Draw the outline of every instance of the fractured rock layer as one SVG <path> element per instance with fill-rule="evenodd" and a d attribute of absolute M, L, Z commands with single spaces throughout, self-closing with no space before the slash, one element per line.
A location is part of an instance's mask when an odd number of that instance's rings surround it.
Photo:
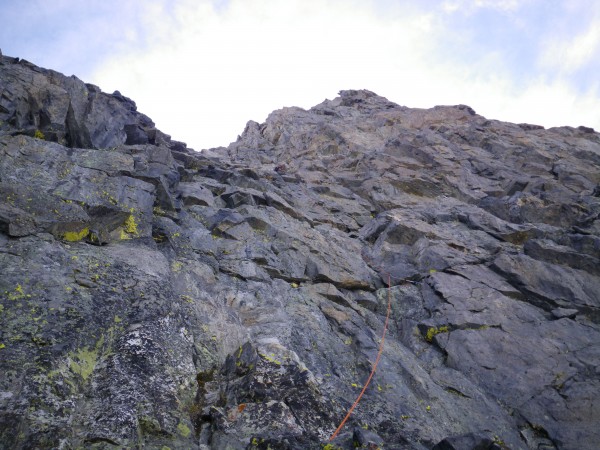
<path fill-rule="evenodd" d="M 368 91 L 347 91 L 308 110 L 287 107 L 271 114 L 263 125 L 251 121 L 232 145 L 197 153 L 162 133 L 127 98 L 14 58 L 2 57 L 0 64 L 0 444 L 4 448 L 291 448 L 322 448 L 358 394 L 375 361 L 386 312 L 389 275 L 393 311 L 378 372 L 348 424 L 332 445 L 342 448 L 376 445 L 400 449 L 461 448 L 595 449 L 600 441 L 600 263 L 600 135 L 587 127 L 553 129 L 488 120 L 463 105 L 420 110 L 399 106 Z"/>

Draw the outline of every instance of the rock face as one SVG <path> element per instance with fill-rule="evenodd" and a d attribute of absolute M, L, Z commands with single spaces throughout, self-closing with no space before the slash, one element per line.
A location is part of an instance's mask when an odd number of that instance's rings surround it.
<path fill-rule="evenodd" d="M 589 128 L 544 128 L 486 120 L 464 105 L 418 110 L 399 106 L 368 91 L 347 91 L 308 110 L 287 107 L 271 114 L 263 125 L 252 121 L 232 145 L 197 153 L 162 133 L 125 97 L 4 55 L 0 67 L 0 448 L 313 449 L 324 448 L 449 449 L 598 449 L 600 415 L 600 135 Z M 338 438 L 327 442 L 361 389 L 374 364 L 383 330 L 389 294 L 393 305 L 382 358 L 369 388 Z"/>

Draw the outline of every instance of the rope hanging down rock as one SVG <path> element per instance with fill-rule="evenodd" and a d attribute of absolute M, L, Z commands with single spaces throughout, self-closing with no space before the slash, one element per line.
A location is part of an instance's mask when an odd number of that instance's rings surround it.
<path fill-rule="evenodd" d="M 335 439 L 344 426 L 347 421 L 358 404 L 369 385 L 375 373 L 383 351 L 386 333 L 387 332 L 388 324 L 391 308 L 391 275 L 388 273 L 388 299 L 387 312 L 380 344 L 377 356 L 371 372 L 369 376 L 357 398 L 349 409 L 345 417 L 330 438 L 329 441 Z"/>

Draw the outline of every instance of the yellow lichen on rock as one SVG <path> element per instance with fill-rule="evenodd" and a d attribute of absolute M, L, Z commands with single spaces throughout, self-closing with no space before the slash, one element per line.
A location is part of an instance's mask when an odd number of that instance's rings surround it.
<path fill-rule="evenodd" d="M 90 228 L 86 227 L 80 231 L 69 231 L 65 232 L 62 236 L 63 240 L 70 242 L 74 242 L 79 241 L 83 239 L 88 236 L 89 232 L 89 229 Z"/>
<path fill-rule="evenodd" d="M 434 336 L 441 333 L 445 333 L 449 332 L 449 327 L 447 326 L 442 326 L 438 328 L 434 327 L 431 327 L 427 330 L 426 339 L 429 343 L 432 341 Z"/>
<path fill-rule="evenodd" d="M 125 229 L 128 233 L 138 235 L 137 224 L 133 215 L 130 215 L 125 222 Z"/>
<path fill-rule="evenodd" d="M 177 427 L 177 429 L 180 435 L 184 437 L 188 437 L 191 433 L 191 431 L 189 427 L 185 424 L 183 423 L 179 423 Z"/>
<path fill-rule="evenodd" d="M 70 362 L 69 366 L 72 372 L 80 375 L 85 382 L 93 372 L 97 363 L 98 355 L 98 350 L 96 349 L 90 350 L 86 347 L 70 355 Z"/>
<path fill-rule="evenodd" d="M 120 232 L 120 239 L 123 240 L 130 239 L 134 236 L 138 236 L 138 225 L 133 214 L 130 214 L 125 221 L 122 228 Z"/>

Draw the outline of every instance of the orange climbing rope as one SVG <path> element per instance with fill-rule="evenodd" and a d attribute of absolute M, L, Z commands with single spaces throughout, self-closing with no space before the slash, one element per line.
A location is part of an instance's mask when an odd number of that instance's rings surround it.
<path fill-rule="evenodd" d="M 336 437 L 342 429 L 345 424 L 360 401 L 371 381 L 375 373 L 383 351 L 386 332 L 387 332 L 388 323 L 391 309 L 391 275 L 388 273 L 388 299 L 387 312 L 381 340 L 377 356 L 371 372 L 369 376 L 357 398 L 348 411 L 345 417 L 332 435 L 329 440 L 331 441 L 336 438 Z"/>

